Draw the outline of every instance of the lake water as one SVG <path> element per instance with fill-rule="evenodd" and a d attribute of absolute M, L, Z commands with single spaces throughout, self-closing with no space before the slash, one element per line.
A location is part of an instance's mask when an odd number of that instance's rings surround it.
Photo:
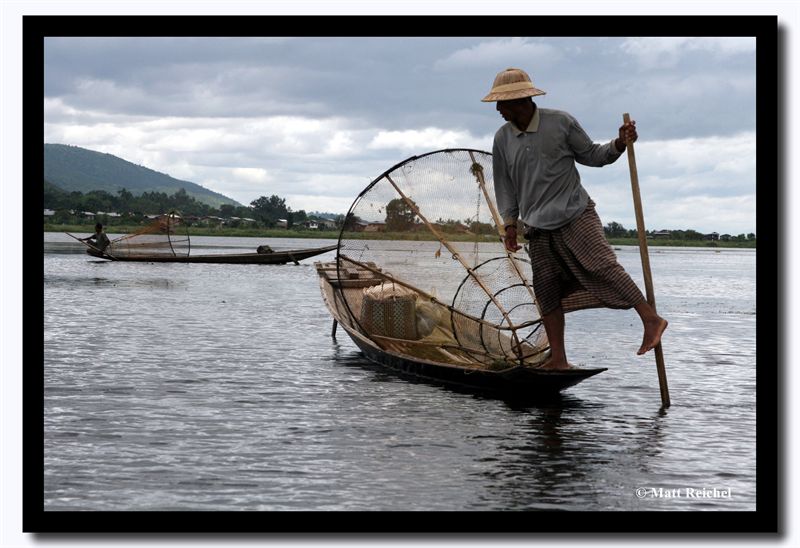
<path fill-rule="evenodd" d="M 107 262 L 86 256 L 81 245 L 63 234 L 44 234 L 44 510 L 246 510 L 250 511 L 347 510 L 560 510 L 639 511 L 756 510 L 756 251 L 707 248 L 649 248 L 658 311 L 671 322 L 663 343 L 672 407 L 661 411 L 654 355 L 635 356 L 642 337 L 639 320 L 634 311 L 590 310 L 567 315 L 567 349 L 572 363 L 609 370 L 567 390 L 558 401 L 526 406 L 405 380 L 364 359 L 343 331 L 331 339 L 331 318 L 322 301 L 313 262 L 335 259 L 334 252 L 289 265 L 152 264 Z M 332 240 L 193 237 L 193 253 L 244 252 L 266 243 L 277 250 L 328 245 Z M 641 265 L 637 247 L 617 247 L 618 259 L 643 289 Z"/>

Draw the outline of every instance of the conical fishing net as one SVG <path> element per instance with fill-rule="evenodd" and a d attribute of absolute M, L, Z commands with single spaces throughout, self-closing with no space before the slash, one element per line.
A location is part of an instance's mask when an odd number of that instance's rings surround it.
<path fill-rule="evenodd" d="M 341 300 L 358 330 L 382 348 L 440 362 L 486 366 L 539 365 L 547 356 L 548 345 L 530 281 L 530 262 L 505 251 L 502 241 L 502 224 L 494 203 L 491 153 L 468 149 L 449 149 L 410 158 L 381 174 L 357 197 L 346 216 L 341 230 L 336 264 L 337 298 Z"/>
<path fill-rule="evenodd" d="M 180 214 L 176 211 L 172 211 L 157 218 L 136 232 L 114 239 L 104 251 L 114 257 L 149 256 L 188 256 L 190 251 L 190 243 L 188 228 Z"/>

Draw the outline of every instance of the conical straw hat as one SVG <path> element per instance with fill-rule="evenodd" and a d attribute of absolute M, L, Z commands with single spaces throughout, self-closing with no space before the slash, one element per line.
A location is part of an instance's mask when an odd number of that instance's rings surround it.
<path fill-rule="evenodd" d="M 497 74 L 490 93 L 481 100 L 484 102 L 503 101 L 541 95 L 547 93 L 539 89 L 535 88 L 530 78 L 526 72 L 517 68 L 509 68 Z"/>

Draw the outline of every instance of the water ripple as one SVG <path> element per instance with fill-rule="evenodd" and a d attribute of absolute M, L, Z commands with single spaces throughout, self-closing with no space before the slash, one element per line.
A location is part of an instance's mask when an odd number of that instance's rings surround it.
<path fill-rule="evenodd" d="M 296 265 L 176 265 L 103 263 L 72 253 L 44 254 L 44 307 L 45 509 L 52 510 L 752 510 L 755 506 L 755 254 L 665 252 L 652 258 L 660 311 L 671 320 L 663 343 L 673 407 L 659 411 L 659 391 L 652 355 L 635 356 L 642 332 L 633 311 L 589 310 L 567 318 L 567 351 L 580 365 L 609 367 L 608 371 L 541 405 L 504 401 L 399 378 L 364 359 L 340 330 L 338 341 L 330 338 L 331 319 L 322 302 L 312 260 Z M 636 488 L 731 488 L 732 497 L 715 499 L 636 498 Z M 621 259 L 637 280 L 637 255 L 620 252 Z"/>

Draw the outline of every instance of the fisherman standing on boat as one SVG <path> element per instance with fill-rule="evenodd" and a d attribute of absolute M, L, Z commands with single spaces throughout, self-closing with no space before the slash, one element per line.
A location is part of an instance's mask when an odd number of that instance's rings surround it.
<path fill-rule="evenodd" d="M 521 219 L 533 269 L 533 284 L 551 349 L 551 356 L 544 367 L 550 369 L 569 369 L 564 342 L 564 313 L 576 310 L 599 307 L 622 309 L 634 308 L 642 320 L 644 331 L 642 343 L 637 353 L 641 355 L 657 346 L 668 322 L 659 316 L 621 265 L 607 241 L 593 201 L 581 184 L 576 162 L 597 168 L 615 162 L 625 150 L 627 141 L 634 142 L 638 137 L 634 120 L 619 127 L 619 137 L 601 146 L 591 140 L 573 116 L 563 111 L 538 108 L 531 97 L 546 94 L 534 86 L 527 72 L 517 68 L 509 68 L 497 74 L 490 92 L 481 101 L 497 103 L 497 110 L 507 122 L 495 134 L 493 146 L 493 170 L 496 199 L 505 227 L 505 246 L 511 253 L 519 250 L 516 220 Z"/>
<path fill-rule="evenodd" d="M 108 237 L 103 229 L 103 225 L 98 222 L 95 226 L 95 233 L 85 238 L 80 238 L 81 241 L 89 242 L 91 240 L 95 240 L 91 245 L 97 249 L 102 252 L 107 248 L 110 243 L 110 241 Z"/>

